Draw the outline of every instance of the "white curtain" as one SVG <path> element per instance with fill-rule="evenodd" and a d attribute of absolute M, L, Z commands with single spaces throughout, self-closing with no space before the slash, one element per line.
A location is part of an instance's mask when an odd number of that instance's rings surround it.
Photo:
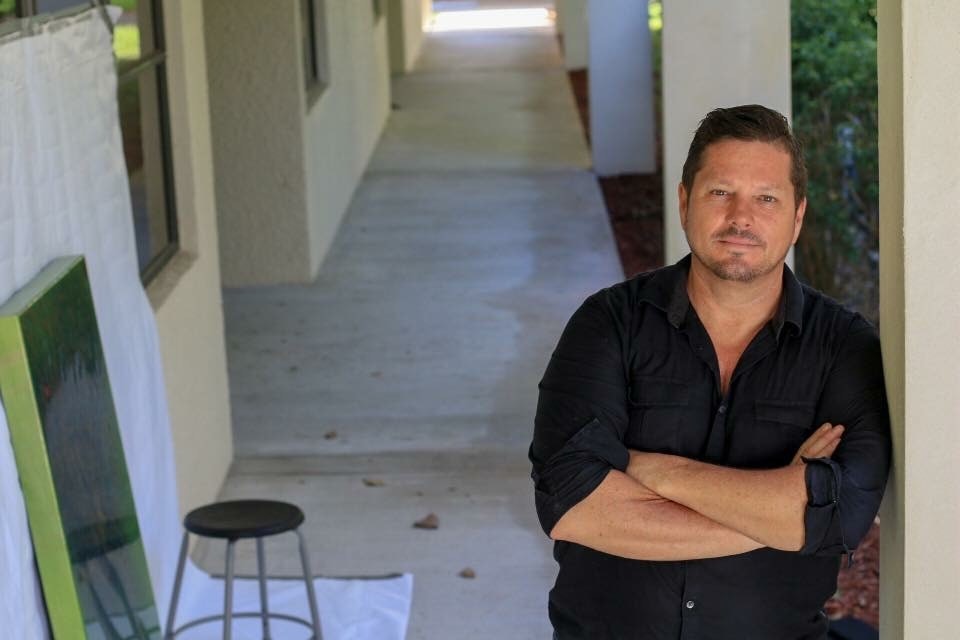
<path fill-rule="evenodd" d="M 156 599 L 163 622 L 180 535 L 172 445 L 154 316 L 139 279 L 130 202 L 117 109 L 116 80 L 110 35 L 98 12 L 91 11 L 43 26 L 37 34 L 0 40 L 0 302 L 31 280 L 45 264 L 58 256 L 80 254 L 85 256 L 130 477 Z M 5 414 L 0 410 L 0 618 L 3 638 L 33 639 L 47 638 L 45 617 Z"/>

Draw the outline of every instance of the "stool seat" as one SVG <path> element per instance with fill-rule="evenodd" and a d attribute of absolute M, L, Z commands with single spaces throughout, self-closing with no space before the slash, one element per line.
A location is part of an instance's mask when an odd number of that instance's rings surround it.
<path fill-rule="evenodd" d="M 297 506 L 285 502 L 269 500 L 238 500 L 214 503 L 200 507 L 188 513 L 184 520 L 184 526 L 187 531 L 200 536 L 233 540 L 245 538 L 258 538 L 296 530 L 305 520 L 304 514 Z"/>
<path fill-rule="evenodd" d="M 271 639 L 269 619 L 279 619 L 300 624 L 312 630 L 311 640 L 322 640 L 321 630 L 311 567 L 304 537 L 299 528 L 305 519 L 304 513 L 296 505 L 274 500 L 236 500 L 209 504 L 189 512 L 184 520 L 184 531 L 163 640 L 173 640 L 182 632 L 194 627 L 217 621 L 223 620 L 223 640 L 232 640 L 232 624 L 234 618 L 257 617 L 261 619 L 263 639 Z M 176 627 L 176 613 L 188 552 L 190 534 L 226 540 L 226 558 L 224 580 L 224 614 L 201 617 Z M 310 609 L 310 621 L 294 616 L 269 611 L 266 567 L 263 538 L 291 531 L 298 537 L 300 557 L 308 604 Z M 233 612 L 234 565 L 235 545 L 242 538 L 255 538 L 261 612 Z"/>

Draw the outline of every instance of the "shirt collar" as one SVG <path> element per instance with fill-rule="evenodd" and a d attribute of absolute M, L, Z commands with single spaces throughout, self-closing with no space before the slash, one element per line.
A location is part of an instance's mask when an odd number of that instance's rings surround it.
<path fill-rule="evenodd" d="M 639 293 L 639 300 L 650 303 L 665 312 L 671 325 L 679 329 L 683 324 L 690 306 L 686 285 L 692 256 L 689 254 L 675 264 L 656 271 Z M 778 341 L 786 324 L 793 325 L 797 334 L 802 330 L 804 295 L 803 287 L 790 268 L 784 266 L 783 290 L 777 312 L 771 321 L 771 326 Z"/>

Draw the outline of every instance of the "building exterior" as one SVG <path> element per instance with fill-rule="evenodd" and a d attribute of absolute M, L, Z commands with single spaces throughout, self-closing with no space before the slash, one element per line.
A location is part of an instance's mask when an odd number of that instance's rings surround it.
<path fill-rule="evenodd" d="M 140 17 L 158 34 L 159 54 L 151 58 L 166 80 L 151 114 L 164 117 L 156 146 L 166 153 L 167 204 L 175 230 L 144 277 L 159 329 L 177 466 L 180 506 L 184 511 L 215 498 L 233 460 L 221 287 L 310 282 L 317 274 L 390 111 L 390 74 L 408 71 L 416 57 L 430 0 L 285 0 L 267 3 L 251 0 L 168 0 L 154 13 L 141 1 Z M 955 245 L 960 235 L 960 220 L 954 212 L 960 191 L 954 159 L 960 134 L 960 52 L 953 28 L 960 20 L 960 4 L 934 1 L 922 3 L 879 0 L 882 336 L 895 446 L 894 468 L 883 509 L 882 638 L 952 638 L 954 602 L 960 601 L 960 545 L 960 485 L 955 457 L 960 448 L 960 407 L 955 390 L 960 382 L 960 344 L 952 334 L 952 322 L 960 316 L 960 298 L 943 285 L 956 279 Z M 716 3 L 675 0 L 664 4 L 664 145 L 666 194 L 674 194 L 685 149 L 699 116 L 714 106 L 758 101 L 789 112 L 789 1 L 738 0 Z M 572 67 L 590 55 L 588 65 L 631 65 L 611 48 L 587 46 L 586 0 L 557 2 Z M 683 239 L 669 198 L 665 217 L 667 261 L 680 257 Z M 16 5 L 0 2 L 0 17 Z M 604 12 L 604 6 L 594 0 L 590 11 Z"/>

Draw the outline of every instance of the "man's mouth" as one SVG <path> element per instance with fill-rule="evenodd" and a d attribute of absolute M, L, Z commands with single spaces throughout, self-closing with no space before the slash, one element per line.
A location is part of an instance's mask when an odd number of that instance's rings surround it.
<path fill-rule="evenodd" d="M 715 237 L 716 241 L 723 243 L 744 247 L 758 247 L 763 246 L 762 240 L 754 234 L 750 232 L 738 232 L 732 233 L 728 232 Z"/>

